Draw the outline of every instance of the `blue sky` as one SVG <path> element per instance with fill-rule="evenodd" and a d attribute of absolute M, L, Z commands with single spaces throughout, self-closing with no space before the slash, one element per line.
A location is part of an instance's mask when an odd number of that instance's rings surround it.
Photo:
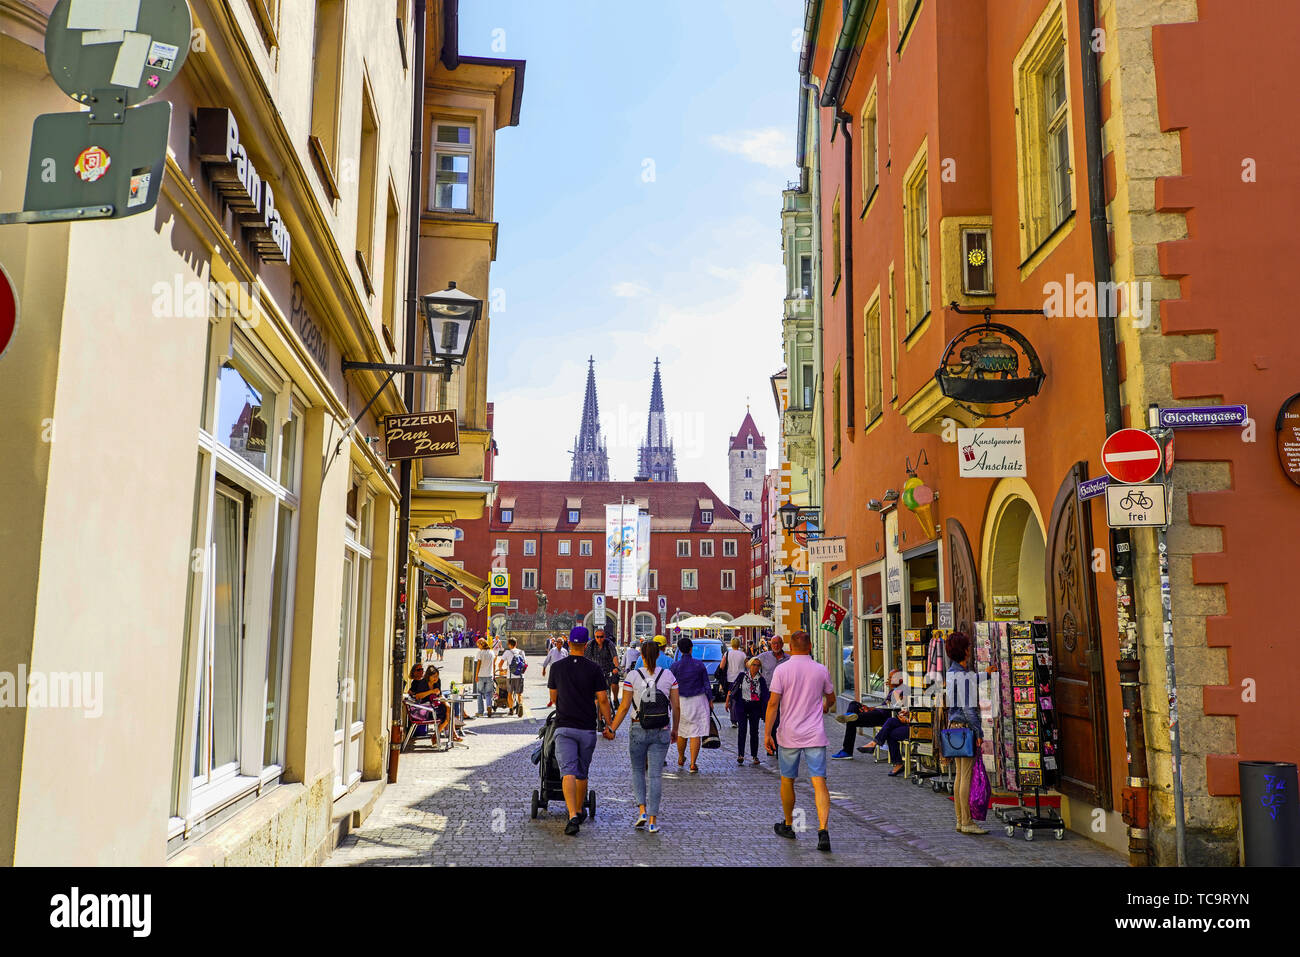
<path fill-rule="evenodd" d="M 520 126 L 498 132 L 494 212 L 501 232 L 491 285 L 505 307 L 493 309 L 488 398 L 495 403 L 499 479 L 566 479 L 581 409 L 588 355 L 595 355 L 600 412 L 615 480 L 633 479 L 638 444 L 644 433 L 654 357 L 660 357 L 669 424 L 677 448 L 679 479 L 705 481 L 726 497 L 726 443 L 745 415 L 747 396 L 775 467 L 778 426 L 768 377 L 782 366 L 780 322 L 784 289 L 780 245 L 780 192 L 796 175 L 793 144 L 797 102 L 797 36 L 803 4 L 795 0 L 667 0 L 652 5 L 622 0 L 461 0 L 461 53 L 527 60 Z"/>

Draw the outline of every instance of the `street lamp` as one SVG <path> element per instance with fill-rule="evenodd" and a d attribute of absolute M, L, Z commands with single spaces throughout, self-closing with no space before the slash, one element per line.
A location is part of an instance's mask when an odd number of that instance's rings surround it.
<path fill-rule="evenodd" d="M 796 526 L 800 509 L 791 502 L 787 502 L 786 504 L 777 509 L 783 529 L 788 532 L 793 531 Z"/>
<path fill-rule="evenodd" d="M 795 571 L 791 566 L 787 565 L 783 570 L 783 575 L 788 586 L 793 587 L 796 575 Z"/>
<path fill-rule="evenodd" d="M 444 378 L 451 378 L 452 366 L 465 364 L 474 329 L 482 313 L 483 305 L 482 301 L 458 289 L 453 280 L 446 290 L 421 296 L 421 308 L 425 319 L 430 350 L 434 358 L 442 362 Z"/>

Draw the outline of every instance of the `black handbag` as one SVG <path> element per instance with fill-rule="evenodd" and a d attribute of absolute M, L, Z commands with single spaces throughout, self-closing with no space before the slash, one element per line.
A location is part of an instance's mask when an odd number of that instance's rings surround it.
<path fill-rule="evenodd" d="M 720 730 L 711 705 L 710 707 L 709 724 L 708 735 L 701 741 L 701 747 L 708 749 L 717 749 L 721 747 Z"/>

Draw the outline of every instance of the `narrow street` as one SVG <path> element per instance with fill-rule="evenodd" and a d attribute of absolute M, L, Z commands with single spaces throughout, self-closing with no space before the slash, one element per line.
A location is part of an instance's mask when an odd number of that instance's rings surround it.
<path fill-rule="evenodd" d="M 370 817 L 336 849 L 327 866 L 421 865 L 431 866 L 635 864 L 656 865 L 882 865 L 1123 866 L 1121 857 L 1072 832 L 1059 843 L 1043 832 L 1031 843 L 991 826 L 987 838 L 956 834 L 951 799 L 887 774 L 889 766 L 859 754 L 853 761 L 830 761 L 832 855 L 816 851 L 815 814 L 810 786 L 801 780 L 797 807 L 808 814 L 808 829 L 793 844 L 774 836 L 770 825 L 781 817 L 775 760 L 761 753 L 762 767 L 735 765 L 734 738 L 719 704 L 715 710 L 724 726 L 724 748 L 701 752 L 699 775 L 676 773 L 675 749 L 669 751 L 658 835 L 641 834 L 630 827 L 634 817 L 625 725 L 614 742 L 599 739 L 590 782 L 596 792 L 597 815 L 576 838 L 564 836 L 565 813 L 558 803 L 535 821 L 530 819 L 530 798 L 539 776 L 529 758 L 545 715 L 547 691 L 538 658 L 532 658 L 525 683 L 529 716 L 469 720 L 465 747 L 446 753 L 431 751 L 425 738 L 401 758 L 398 784 L 387 787 Z M 461 673 L 463 650 L 448 650 L 441 666 L 446 684 Z M 835 743 L 843 728 L 827 716 L 828 736 Z"/>

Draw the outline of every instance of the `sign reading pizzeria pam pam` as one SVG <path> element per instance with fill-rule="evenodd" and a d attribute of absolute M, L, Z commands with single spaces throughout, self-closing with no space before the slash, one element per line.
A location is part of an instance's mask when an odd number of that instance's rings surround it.
<path fill-rule="evenodd" d="M 383 424 L 386 444 L 386 456 L 390 461 L 428 457 L 452 456 L 459 454 L 459 437 L 455 410 L 385 415 Z"/>

